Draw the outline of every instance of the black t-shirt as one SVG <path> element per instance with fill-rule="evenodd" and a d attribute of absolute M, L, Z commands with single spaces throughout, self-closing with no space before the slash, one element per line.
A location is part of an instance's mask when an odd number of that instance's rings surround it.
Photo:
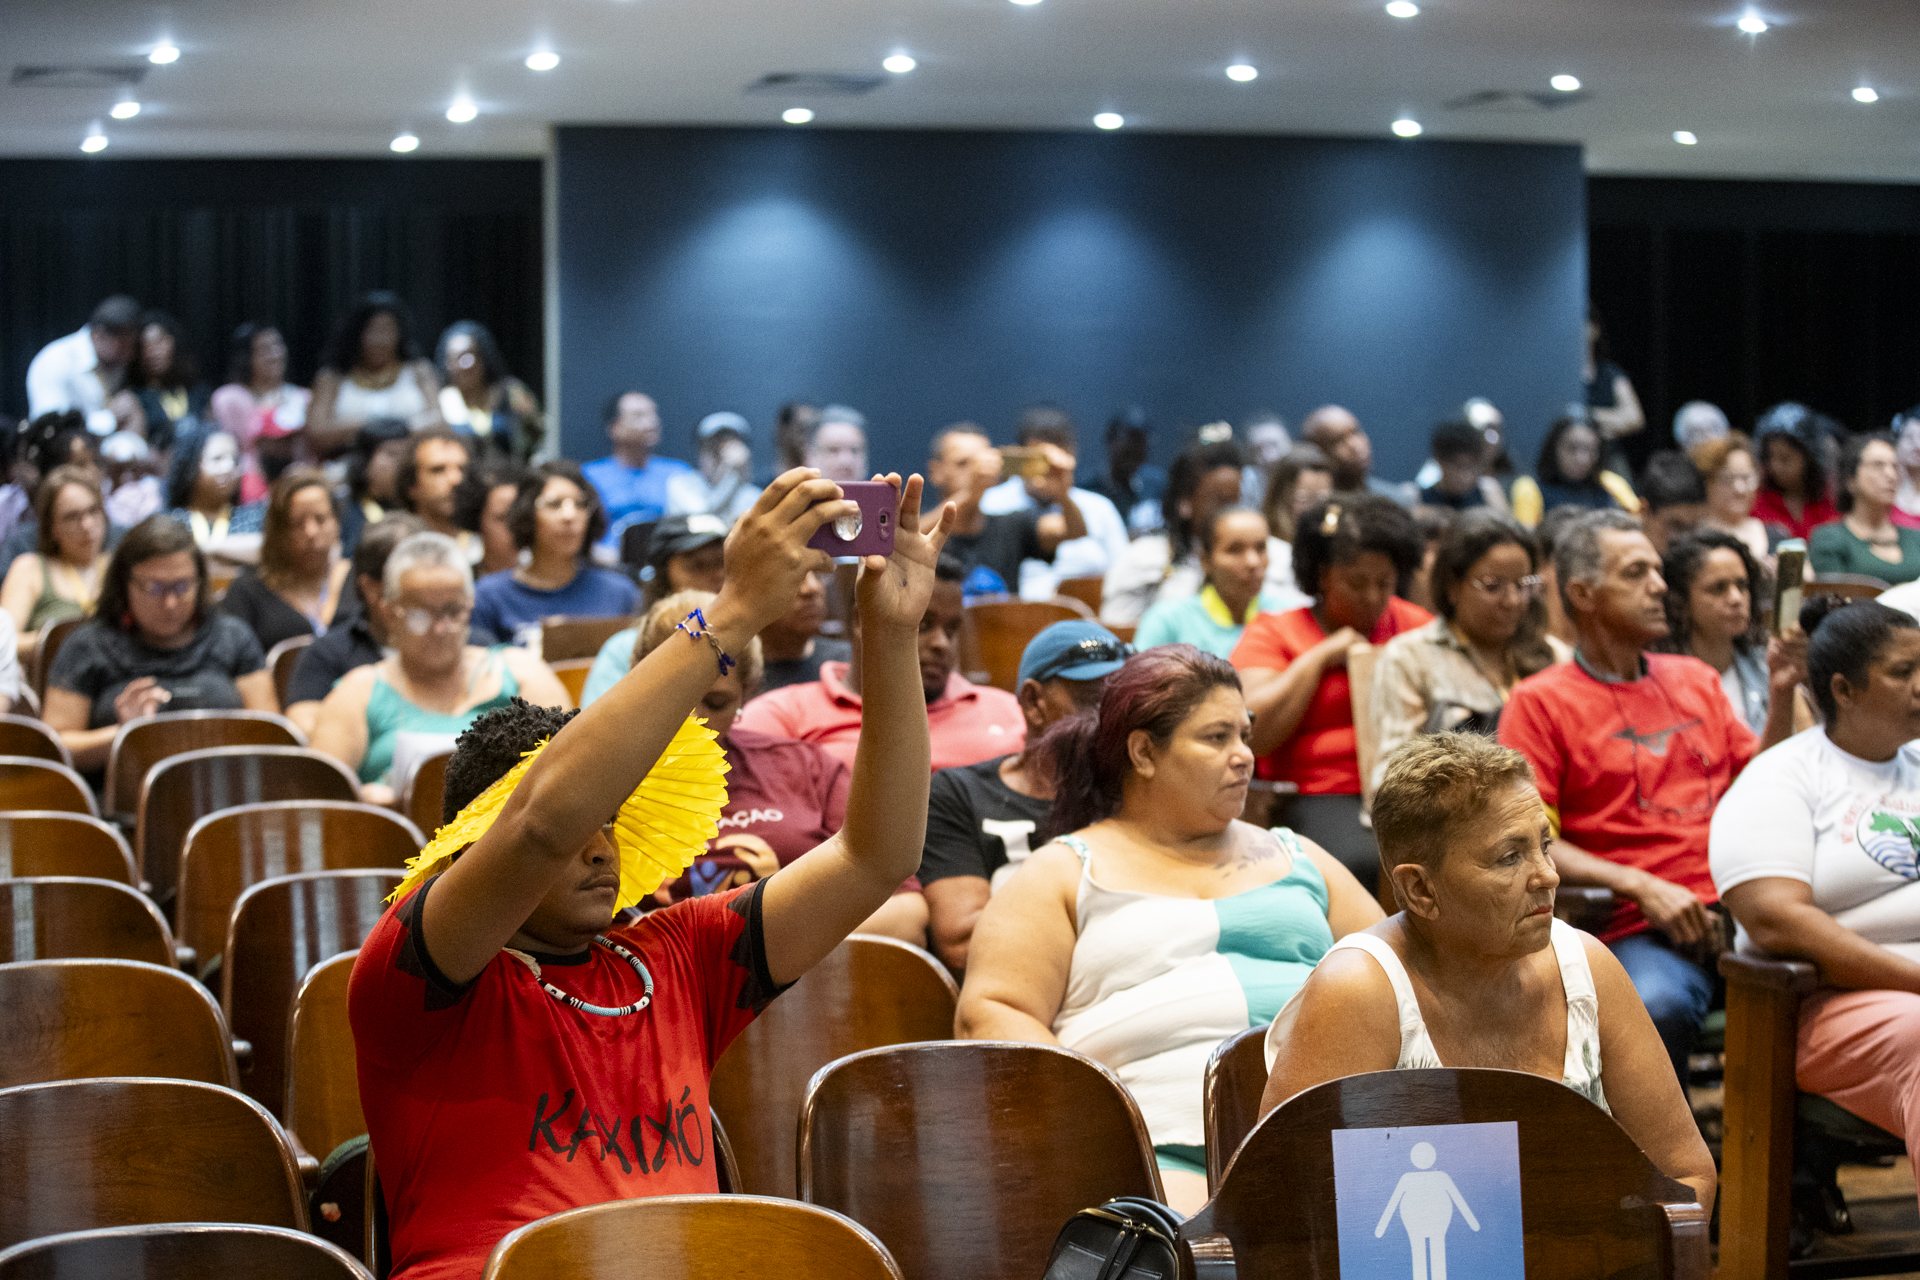
<path fill-rule="evenodd" d="M 309 619 L 266 585 L 253 570 L 249 570 L 239 575 L 230 585 L 219 607 L 220 611 L 243 621 L 252 629 L 265 650 L 285 640 L 313 634 L 313 626 Z M 357 595 L 351 584 L 346 584 L 330 630 L 348 624 L 357 610 Z"/>
<path fill-rule="evenodd" d="M 1480 484 L 1461 494 L 1450 494 L 1440 489 L 1437 484 L 1420 489 L 1420 500 L 1423 505 L 1463 511 L 1488 505 Z"/>
<path fill-rule="evenodd" d="M 49 679 L 50 685 L 86 696 L 91 704 L 89 729 L 116 724 L 115 699 L 130 681 L 149 675 L 173 695 L 166 710 L 239 710 L 245 707 L 234 681 L 264 668 L 264 654 L 258 640 L 244 622 L 216 612 L 207 618 L 192 640 L 176 650 L 154 649 L 135 637 L 96 620 L 77 629 L 59 649 Z"/>
<path fill-rule="evenodd" d="M 1050 812 L 1052 803 L 1023 795 L 1006 786 L 998 773 L 1002 757 L 969 765 L 950 767 L 932 774 L 926 838 L 919 875 L 922 885 L 951 876 L 975 876 L 997 882 L 1004 867 L 1010 872 L 1029 855 L 1035 845 L 1036 832 Z"/>
<path fill-rule="evenodd" d="M 761 681 L 755 693 L 763 693 L 790 685 L 816 682 L 819 678 L 821 666 L 824 662 L 849 662 L 851 657 L 851 644 L 846 640 L 815 637 L 811 654 L 801 659 L 764 662 Z"/>
<path fill-rule="evenodd" d="M 342 677 L 355 668 L 381 661 L 385 653 L 365 626 L 364 619 L 356 617 L 350 624 L 330 628 L 327 634 L 305 648 L 297 661 L 288 687 L 287 704 L 324 700 Z"/>
<path fill-rule="evenodd" d="M 1025 510 L 1005 514 L 985 516 L 985 527 L 979 533 L 970 535 L 950 534 L 945 545 L 945 551 L 960 560 L 970 572 L 976 566 L 984 565 L 998 574 L 1009 592 L 1018 591 L 1020 563 L 1028 558 L 1051 562 L 1053 556 L 1043 549 L 1038 534 L 1039 511 Z"/>

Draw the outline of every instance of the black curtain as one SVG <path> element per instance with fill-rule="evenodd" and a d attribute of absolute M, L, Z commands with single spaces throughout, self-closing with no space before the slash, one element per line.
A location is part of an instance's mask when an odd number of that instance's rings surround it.
<path fill-rule="evenodd" d="M 391 288 L 408 301 L 417 321 L 416 338 L 426 355 L 446 323 L 475 319 L 491 328 L 512 371 L 539 393 L 544 380 L 544 307 L 540 161 L 490 160 L 316 160 L 0 160 L 0 411 L 24 415 L 26 365 L 45 342 L 80 328 L 99 299 L 121 291 L 175 315 L 185 327 L 188 347 L 210 386 L 226 381 L 227 338 L 243 320 L 275 322 L 288 339 L 292 381 L 309 383 L 335 321 L 366 289 Z"/>
<path fill-rule="evenodd" d="M 1749 430 L 1758 413 L 1781 400 L 1799 400 L 1835 417 L 1853 431 L 1886 427 L 1893 414 L 1920 403 L 1920 187 L 1858 184 L 1595 178 L 1589 180 L 1589 294 L 1604 323 L 1614 359 L 1631 375 L 1650 424 L 1633 449 L 1640 459 L 1653 448 L 1671 446 L 1671 415 L 1688 399 L 1718 403 L 1738 429 Z"/>

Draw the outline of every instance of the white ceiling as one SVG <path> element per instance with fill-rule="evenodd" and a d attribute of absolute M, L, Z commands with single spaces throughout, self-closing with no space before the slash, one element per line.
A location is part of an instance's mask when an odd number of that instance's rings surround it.
<path fill-rule="evenodd" d="M 1403 113 L 1423 122 L 1426 137 L 1584 142 L 1593 172 L 1920 181 L 1920 3 L 1915 0 L 1756 0 L 1773 29 L 1753 38 L 1733 29 L 1744 0 L 1426 0 L 1413 20 L 1389 18 L 1379 0 L 1044 0 L 1027 8 L 1001 0 L 61 0 L 0 0 L 0 72 L 31 64 L 134 64 L 163 37 L 183 50 L 175 65 L 147 67 L 136 120 L 109 119 L 114 90 L 0 85 L 0 154 L 70 156 L 96 120 L 112 140 L 105 155 L 388 155 L 388 140 L 405 128 L 422 138 L 417 155 L 544 155 L 552 123 L 777 124 L 784 107 L 812 106 L 818 126 L 1085 129 L 1096 111 L 1122 112 L 1132 129 L 1380 136 Z M 748 94 L 744 87 L 770 71 L 873 73 L 896 50 L 913 54 L 920 68 L 855 99 Z M 1484 89 L 1544 91 L 1554 73 L 1577 74 L 1589 97 L 1553 111 L 1508 115 L 1448 109 L 1443 104 Z M 442 112 L 464 90 L 480 108 L 476 122 L 455 126 Z M 564 59 L 553 73 L 527 71 L 524 55 L 545 46 Z M 1236 59 L 1258 66 L 1258 80 L 1236 85 L 1223 72 Z M 1849 96 L 1862 83 L 1882 97 L 1867 107 Z M 1676 146 L 1673 130 L 1692 130 L 1700 145 Z"/>

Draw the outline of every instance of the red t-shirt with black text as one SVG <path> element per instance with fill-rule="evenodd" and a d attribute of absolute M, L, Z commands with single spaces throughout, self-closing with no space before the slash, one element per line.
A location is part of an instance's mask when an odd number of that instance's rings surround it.
<path fill-rule="evenodd" d="M 470 983 L 455 987 L 438 972 L 421 937 L 421 908 L 437 877 L 390 909 L 360 949 L 348 993 L 363 1109 L 390 1216 L 394 1280 L 474 1280 L 500 1238 L 521 1225 L 560 1211 L 625 1198 L 718 1191 L 707 1096 L 711 1071 L 724 1050 L 778 992 L 767 970 L 760 920 L 760 884 L 673 905 L 605 935 L 633 953 L 653 976 L 651 1005 L 621 1018 L 578 1011 L 547 994 L 525 964 L 503 951 Z M 645 984 L 625 959 L 597 945 L 580 958 L 540 958 L 545 982 L 590 1003 L 613 1009 L 639 1000 Z"/>
<path fill-rule="evenodd" d="M 1647 654 L 1645 675 L 1634 681 L 1605 682 L 1588 673 L 1577 661 L 1556 664 L 1517 684 L 1501 715 L 1497 740 L 1524 755 L 1532 766 L 1543 802 L 1556 814 L 1561 836 L 1578 848 L 1686 888 L 1707 904 L 1719 900 L 1707 860 L 1712 810 L 1757 751 L 1759 741 L 1726 697 L 1717 672 L 1692 656 Z M 1622 900 L 1600 937 L 1610 942 L 1650 928 L 1636 904 Z"/>
<path fill-rule="evenodd" d="M 1303 795 L 1359 794 L 1361 790 L 1349 673 L 1344 664 L 1325 673 L 1293 735 L 1256 763 L 1257 777 L 1269 780 L 1293 781 Z M 1239 670 L 1266 668 L 1281 671 L 1328 637 L 1309 607 L 1281 613 L 1257 615 L 1246 627 L 1229 660 Z M 1430 621 L 1432 615 L 1418 605 L 1392 596 L 1366 640 L 1376 646 Z"/>

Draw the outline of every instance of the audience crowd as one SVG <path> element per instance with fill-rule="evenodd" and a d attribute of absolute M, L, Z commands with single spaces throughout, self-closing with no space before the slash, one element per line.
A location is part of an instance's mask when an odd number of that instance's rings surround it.
<path fill-rule="evenodd" d="M 901 483 L 894 565 L 832 566 L 805 539 L 844 509 L 834 485 L 869 478 L 867 420 L 847 405 L 786 405 L 776 427 L 778 467 L 756 471 L 748 419 L 723 408 L 697 421 L 691 466 L 661 454 L 661 408 L 639 388 L 606 402 L 606 457 L 533 461 L 547 439 L 541 407 L 480 323 L 454 323 L 430 347 L 399 297 L 373 293 L 338 325 L 310 390 L 287 383 L 287 344 L 271 322 L 242 325 L 211 388 L 171 317 L 116 296 L 32 362 L 29 421 L 0 435 L 0 702 L 31 698 L 22 669 L 44 669 L 41 715 L 96 787 L 120 727 L 163 711 L 278 711 L 357 776 L 368 802 L 399 804 L 421 763 L 449 749 L 447 820 L 550 738 L 490 835 L 389 913 L 363 951 L 353 995 L 367 1113 L 392 1205 L 398 1275 L 459 1274 L 525 1215 L 483 1204 L 455 1222 L 422 1180 L 475 1171 L 480 1196 L 532 1178 L 544 1212 L 636 1191 L 530 1159 L 493 1168 L 476 1136 L 430 1155 L 440 1122 L 405 1065 L 444 1055 L 439 1028 L 546 1024 L 563 1005 L 516 994 L 500 950 L 612 992 L 639 949 L 698 988 L 663 999 L 700 1081 L 747 1019 L 851 930 L 922 944 L 961 980 L 955 1036 L 1066 1045 L 1111 1067 L 1139 1104 L 1172 1206 L 1190 1213 L 1207 1199 L 1201 1080 L 1224 1039 L 1266 1025 L 1267 1108 L 1327 1079 L 1393 1068 L 1500 1065 L 1558 1080 L 1608 1111 L 1659 1168 L 1713 1202 L 1716 1174 L 1686 1094 L 1727 948 L 1814 962 L 1823 986 L 1801 1009 L 1799 1083 L 1902 1139 L 1920 1143 L 1920 754 L 1920 411 L 1858 433 L 1796 402 L 1773 406 L 1744 434 L 1703 401 L 1680 409 L 1673 441 L 1631 473 L 1620 442 L 1646 425 L 1631 383 L 1590 329 L 1587 406 L 1551 423 L 1528 470 L 1509 459 L 1501 411 L 1478 397 L 1430 432 L 1428 463 L 1405 482 L 1375 475 L 1370 436 L 1350 410 L 1323 405 L 1290 432 L 1275 415 L 1207 426 L 1161 471 L 1138 410 L 1106 426 L 1106 474 L 1085 480 L 1075 422 L 1050 406 L 1023 413 L 1005 446 L 971 421 L 935 433 L 921 481 Z M 719 831 L 688 867 L 606 925 L 617 809 L 692 712 L 727 764 Z M 1007 690 L 976 669 L 969 608 L 998 600 L 1061 601 L 1070 592 L 1096 602 L 1028 637 Z M 579 672 L 544 649 L 553 619 L 607 619 L 612 635 Z M 1560 885 L 1605 891 L 1594 935 L 1553 915 Z M 1789 538 L 1805 544 L 1806 582 L 1777 583 Z M 474 1058 L 437 1077 L 482 1091 L 491 1065 Z M 587 1073 L 629 1069 L 609 1039 Z M 515 868 L 509 835 L 540 851 Z"/>

